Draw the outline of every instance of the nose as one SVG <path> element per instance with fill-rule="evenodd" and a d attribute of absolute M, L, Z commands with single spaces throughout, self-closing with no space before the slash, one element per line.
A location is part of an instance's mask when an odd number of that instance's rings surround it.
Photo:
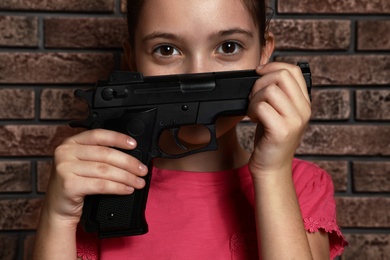
<path fill-rule="evenodd" d="M 210 58 L 206 55 L 198 54 L 197 54 L 190 56 L 187 60 L 185 66 L 185 73 L 198 73 L 211 72 L 215 70 L 214 66 Z"/>

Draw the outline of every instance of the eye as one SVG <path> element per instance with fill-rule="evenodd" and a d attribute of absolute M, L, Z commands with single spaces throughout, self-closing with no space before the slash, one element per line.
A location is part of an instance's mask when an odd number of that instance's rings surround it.
<path fill-rule="evenodd" d="M 220 45 L 217 49 L 216 51 L 217 53 L 221 53 L 226 55 L 230 55 L 238 53 L 242 48 L 243 47 L 239 44 L 235 42 L 231 41 L 227 42 L 225 42 Z"/>
<path fill-rule="evenodd" d="M 180 53 L 176 48 L 170 45 L 161 45 L 159 46 L 152 51 L 158 55 L 163 56 L 168 56 L 179 55 Z"/>

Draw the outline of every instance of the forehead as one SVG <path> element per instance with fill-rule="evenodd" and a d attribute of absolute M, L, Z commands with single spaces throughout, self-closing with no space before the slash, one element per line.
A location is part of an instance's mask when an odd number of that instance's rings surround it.
<path fill-rule="evenodd" d="M 166 31 L 179 34 L 200 33 L 205 33 L 213 31 L 223 30 L 227 28 L 242 28 L 248 30 L 253 30 L 255 35 L 257 32 L 257 27 L 245 5 L 243 0 L 147 0 L 140 14 L 137 30 L 137 34 L 140 36 L 151 33 L 154 31 Z"/>

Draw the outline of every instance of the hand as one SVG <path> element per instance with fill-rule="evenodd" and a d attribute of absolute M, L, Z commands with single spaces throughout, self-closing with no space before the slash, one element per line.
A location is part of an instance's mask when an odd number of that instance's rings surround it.
<path fill-rule="evenodd" d="M 296 66 L 289 64 L 274 62 L 266 65 L 258 67 L 256 70 L 258 74 L 262 75 L 256 82 L 251 92 L 248 110 L 248 115 L 252 121 L 258 123 L 256 131 L 254 149 L 249 163 L 249 167 L 253 176 L 258 177 L 263 175 L 272 174 L 290 168 L 288 172 L 291 172 L 291 165 L 296 149 L 299 145 L 302 134 L 310 118 L 311 113 L 310 102 L 305 81 L 300 68 Z"/>
<path fill-rule="evenodd" d="M 46 196 L 45 209 L 50 214 L 73 222 L 78 223 L 81 216 L 84 198 L 86 195 L 99 194 L 113 194 L 122 195 L 134 193 L 134 188 L 139 189 L 144 187 L 145 181 L 140 177 L 146 175 L 148 170 L 146 166 L 133 157 L 112 147 L 129 150 L 133 149 L 137 146 L 135 140 L 128 136 L 117 132 L 100 129 L 96 129 L 83 132 L 67 139 L 55 150 L 53 167 Z"/>

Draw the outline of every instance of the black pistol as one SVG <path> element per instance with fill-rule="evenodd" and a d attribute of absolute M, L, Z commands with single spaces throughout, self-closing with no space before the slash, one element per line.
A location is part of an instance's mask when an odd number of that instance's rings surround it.
<path fill-rule="evenodd" d="M 146 234 L 148 230 L 145 212 L 150 184 L 153 158 L 178 158 L 200 152 L 214 150 L 218 148 L 215 125 L 217 118 L 221 116 L 228 116 L 247 115 L 248 97 L 255 82 L 260 76 L 253 70 L 236 71 L 173 75 L 153 76 L 144 77 L 141 73 L 119 71 L 111 73 L 108 80 L 99 80 L 94 89 L 85 91 L 75 90 L 75 96 L 83 98 L 89 104 L 89 117 L 83 121 L 69 123 L 73 127 L 82 127 L 90 129 L 103 128 L 127 134 L 134 138 L 137 142 L 136 149 L 125 152 L 135 157 L 148 166 L 148 173 L 145 178 L 146 186 L 130 195 L 90 195 L 85 198 L 81 220 L 81 224 L 87 232 L 98 232 L 99 238 L 104 238 Z M 181 126 L 194 124 L 202 125 L 208 129 L 210 134 L 210 142 L 202 148 L 190 150 L 181 144 L 178 135 Z M 176 143 L 183 152 L 178 154 L 171 154 L 159 149 L 159 136 L 166 130 L 170 131 Z M 298 65 L 301 69 L 310 95 L 311 87 L 311 74 L 308 62 L 299 62 Z"/>

